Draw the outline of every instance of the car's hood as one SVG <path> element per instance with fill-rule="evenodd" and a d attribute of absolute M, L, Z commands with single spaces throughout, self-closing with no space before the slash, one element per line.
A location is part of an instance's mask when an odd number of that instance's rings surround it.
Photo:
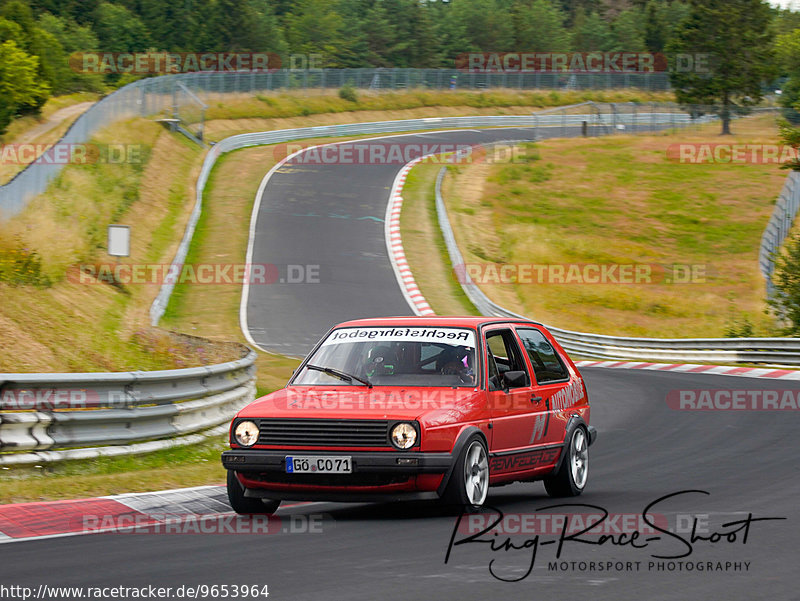
<path fill-rule="evenodd" d="M 265 418 L 326 418 L 363 419 L 418 419 L 429 425 L 469 419 L 471 415 L 484 409 L 486 401 L 482 392 L 473 388 L 450 388 L 380 387 L 368 388 L 349 386 L 296 386 L 288 387 L 259 398 L 239 412 L 238 417 Z"/>

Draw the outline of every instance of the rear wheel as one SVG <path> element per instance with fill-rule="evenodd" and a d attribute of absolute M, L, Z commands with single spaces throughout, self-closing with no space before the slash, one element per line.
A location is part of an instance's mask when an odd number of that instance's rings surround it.
<path fill-rule="evenodd" d="M 589 458 L 588 453 L 588 439 L 586 431 L 582 426 L 575 426 L 568 438 L 568 443 L 565 449 L 566 455 L 563 459 L 558 470 L 544 480 L 545 487 L 549 495 L 553 497 L 566 497 L 580 495 L 584 490 L 588 477 Z"/>
<path fill-rule="evenodd" d="M 234 471 L 228 470 L 227 477 L 227 491 L 229 502 L 234 511 L 239 514 L 265 514 L 272 515 L 278 508 L 281 501 L 244 497 L 245 489 L 239 481 Z"/>
<path fill-rule="evenodd" d="M 489 475 L 488 456 L 485 444 L 480 436 L 473 436 L 466 444 L 459 457 L 448 482 L 445 497 L 446 502 L 472 510 L 480 508 L 486 500 L 489 484 Z"/>

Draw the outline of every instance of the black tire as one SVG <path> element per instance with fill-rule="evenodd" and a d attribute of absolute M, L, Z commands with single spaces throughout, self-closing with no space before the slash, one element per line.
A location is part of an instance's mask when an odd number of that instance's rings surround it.
<path fill-rule="evenodd" d="M 442 500 L 447 504 L 452 505 L 471 511 L 478 511 L 485 501 L 489 485 L 489 470 L 488 455 L 485 440 L 477 434 L 470 437 L 460 453 L 446 487 Z M 468 491 L 468 478 L 472 479 L 473 489 Z M 472 467 L 467 465 L 468 460 L 473 463 Z M 474 486 L 480 482 L 479 488 Z"/>
<path fill-rule="evenodd" d="M 559 467 L 551 476 L 544 478 L 544 483 L 547 493 L 552 497 L 571 497 L 580 495 L 585 488 L 588 478 L 589 459 L 588 454 L 589 438 L 586 429 L 579 424 L 571 428 L 567 437 L 566 454 L 563 458 Z"/>
<path fill-rule="evenodd" d="M 237 514 L 261 514 L 272 515 L 278 508 L 281 501 L 256 498 L 250 498 L 244 496 L 245 489 L 237 478 L 234 471 L 228 469 L 227 478 L 227 492 L 230 505 Z"/>

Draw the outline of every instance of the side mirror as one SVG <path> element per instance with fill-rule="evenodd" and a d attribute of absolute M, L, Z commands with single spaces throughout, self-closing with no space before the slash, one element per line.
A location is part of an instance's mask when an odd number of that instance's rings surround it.
<path fill-rule="evenodd" d="M 525 386 L 527 383 L 527 377 L 526 372 L 522 371 L 508 371 L 503 374 L 503 378 L 505 385 L 509 388 L 513 388 Z"/>

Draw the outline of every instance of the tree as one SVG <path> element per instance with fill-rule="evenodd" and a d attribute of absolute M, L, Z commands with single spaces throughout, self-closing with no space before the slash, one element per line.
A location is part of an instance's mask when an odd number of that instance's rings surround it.
<path fill-rule="evenodd" d="M 67 65 L 63 50 L 57 40 L 48 33 L 38 28 L 31 8 L 25 3 L 18 0 L 12 0 L 0 6 L 0 18 L 4 23 L 2 36 L 6 39 L 13 39 L 19 48 L 28 55 L 37 58 L 38 76 L 46 82 L 49 89 L 57 91 L 61 91 L 60 83 L 63 79 L 65 70 Z M 17 110 L 37 112 L 47 98 L 47 94 L 39 99 L 40 104 L 27 106 Z"/>
<path fill-rule="evenodd" d="M 428 5 L 434 26 L 436 41 L 436 49 L 441 64 L 452 69 L 457 58 L 462 54 L 477 49 L 465 47 L 466 32 L 462 22 L 454 18 L 454 8 L 451 2 L 435 2 Z"/>
<path fill-rule="evenodd" d="M 100 3 L 100 0 L 29 0 L 29 4 L 36 14 L 41 14 L 48 12 L 56 16 L 63 17 L 73 20 L 82 25 L 86 25 L 90 23 L 94 20 L 94 12 Z"/>
<path fill-rule="evenodd" d="M 173 52 L 190 51 L 197 48 L 193 45 L 198 42 L 198 36 L 200 28 L 198 24 L 199 13 L 193 9 L 191 0 L 179 0 L 175 2 L 165 2 L 161 0 L 138 0 L 136 8 L 129 3 L 126 7 L 139 16 L 150 34 L 151 41 L 158 49 Z"/>
<path fill-rule="evenodd" d="M 464 32 L 463 47 L 460 52 L 482 51 L 487 52 L 499 52 L 513 50 L 514 42 L 514 35 L 510 12 L 500 0 L 455 0 L 453 4 L 452 17 L 459 22 Z"/>
<path fill-rule="evenodd" d="M 665 21 L 663 17 L 662 4 L 656 0 L 652 0 L 646 5 L 645 12 L 644 41 L 648 50 L 653 53 L 662 53 L 667 43 L 667 32 L 665 26 Z"/>
<path fill-rule="evenodd" d="M 784 107 L 782 111 L 782 118 L 779 123 L 781 142 L 797 151 L 800 147 L 800 27 L 792 32 L 779 36 L 776 42 L 776 53 L 780 65 L 788 79 L 782 86 L 782 93 L 780 97 L 780 104 Z M 788 168 L 800 171 L 800 160 L 796 159 L 782 166 Z"/>
<path fill-rule="evenodd" d="M 369 65 L 378 67 L 407 66 L 393 62 L 407 47 L 407 39 L 400 35 L 395 23 L 391 18 L 383 0 L 377 0 L 367 12 L 365 22 L 369 25 L 365 28 L 367 48 L 367 60 Z"/>
<path fill-rule="evenodd" d="M 49 92 L 49 87 L 38 79 L 38 59 L 25 53 L 13 40 L 8 40 L 0 44 L 0 134 L 4 133 L 9 122 L 20 110 L 35 109 L 42 105 L 48 96 Z"/>
<path fill-rule="evenodd" d="M 800 28 L 791 32 L 778 36 L 775 47 L 778 60 L 784 75 L 788 75 L 788 80 L 782 87 L 782 92 L 779 103 L 784 107 L 784 117 L 793 123 L 800 124 L 800 114 L 796 111 L 800 111 Z"/>
<path fill-rule="evenodd" d="M 248 8 L 246 4 L 237 0 L 217 0 L 214 6 L 214 15 L 210 26 L 213 32 L 214 46 L 213 51 L 228 51 L 233 52 L 245 50 L 245 44 L 248 40 L 243 39 L 248 33 L 250 17 Z"/>
<path fill-rule="evenodd" d="M 609 24 L 601 18 L 598 13 L 592 12 L 586 15 L 581 8 L 576 12 L 574 27 L 574 39 L 575 49 L 580 52 L 604 52 L 610 50 L 614 43 L 613 36 Z"/>
<path fill-rule="evenodd" d="M 12 40 L 20 47 L 24 47 L 25 43 L 25 37 L 21 27 L 16 23 L 0 17 L 0 43 L 10 40 Z"/>
<path fill-rule="evenodd" d="M 71 78 L 66 55 L 62 46 L 56 37 L 52 34 L 37 27 L 34 31 L 34 41 L 32 45 L 34 49 L 34 54 L 39 57 L 40 67 L 40 74 L 48 83 L 53 94 L 62 94 L 68 91 L 68 83 Z"/>
<path fill-rule="evenodd" d="M 32 10 L 28 5 L 18 0 L 12 0 L 2 4 L 0 8 L 0 17 L 17 24 L 21 29 L 24 42 L 23 48 L 26 52 L 30 52 L 30 46 L 34 39 L 35 19 Z"/>
<path fill-rule="evenodd" d="M 365 66 L 364 61 L 369 52 L 367 40 L 365 16 L 371 5 L 370 0 L 340 0 L 336 10 L 342 20 L 341 42 L 336 46 L 332 55 L 326 61 L 327 66 L 339 68 L 356 68 Z"/>
<path fill-rule="evenodd" d="M 409 47 L 407 52 L 409 56 L 409 66 L 420 68 L 431 68 L 439 66 L 439 57 L 437 51 L 437 38 L 433 15 L 429 3 L 415 0 L 407 0 L 406 5 L 408 9 L 408 18 L 405 25 L 409 36 Z"/>
<path fill-rule="evenodd" d="M 762 97 L 762 84 L 776 74 L 773 58 L 771 23 L 771 11 L 768 4 L 759 0 L 690 0 L 690 12 L 667 47 L 668 53 L 704 59 L 700 64 L 695 59 L 691 66 L 686 62 L 673 64 L 670 76 L 679 103 L 709 105 L 721 118 L 723 135 L 730 134 L 730 121 L 733 113 L 758 103 Z"/>
<path fill-rule="evenodd" d="M 572 43 L 571 35 L 564 25 L 565 16 L 560 9 L 547 0 L 517 0 L 512 6 L 511 11 L 514 28 L 515 45 L 520 51 L 533 52 L 567 52 L 571 49 Z"/>
<path fill-rule="evenodd" d="M 78 25 L 68 17 L 58 17 L 50 13 L 45 13 L 39 17 L 37 24 L 39 29 L 55 37 L 59 45 L 63 50 L 63 63 L 57 66 L 59 73 L 58 89 L 53 92 L 73 92 L 83 90 L 101 91 L 102 87 L 102 77 L 97 74 L 89 73 L 80 73 L 69 68 L 67 60 L 72 53 L 97 51 L 99 46 L 97 38 L 90 28 Z"/>
<path fill-rule="evenodd" d="M 613 41 L 610 50 L 624 52 L 638 52 L 643 51 L 646 47 L 643 31 L 644 30 L 643 15 L 637 10 L 622 10 L 612 24 L 612 35 Z"/>
<path fill-rule="evenodd" d="M 95 19 L 93 26 L 102 50 L 108 52 L 139 52 L 147 49 L 149 42 L 149 34 L 145 26 L 139 18 L 125 7 L 105 2 L 100 4 L 95 12 Z"/>
<path fill-rule="evenodd" d="M 345 23 L 338 11 L 334 0 L 299 0 L 294 6 L 294 10 L 286 16 L 285 23 L 287 40 L 293 53 L 314 54 L 321 54 L 325 56 L 325 61 L 330 61 L 337 54 L 337 50 L 343 37 L 342 33 L 345 27 Z"/>
<path fill-rule="evenodd" d="M 792 32 L 794 30 L 800 28 L 800 12 L 788 8 L 781 10 L 776 10 L 775 21 L 775 31 L 780 35 Z"/>
<path fill-rule="evenodd" d="M 651 0 L 644 6 L 644 23 L 642 27 L 645 45 L 650 52 L 657 53 L 663 53 L 671 39 L 673 38 L 678 27 L 688 15 L 689 7 L 683 1 Z"/>
<path fill-rule="evenodd" d="M 768 302 L 778 318 L 786 324 L 783 333 L 790 336 L 800 335 L 800 235 L 795 235 L 786 244 L 784 252 L 776 256 L 775 267 L 772 280 L 775 288 L 775 294 Z"/>

